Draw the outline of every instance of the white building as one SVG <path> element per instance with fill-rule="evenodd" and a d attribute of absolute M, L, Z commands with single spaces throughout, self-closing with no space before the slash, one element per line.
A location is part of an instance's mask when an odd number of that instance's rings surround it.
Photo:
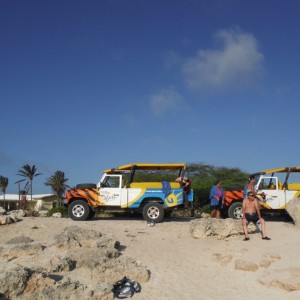
<path fill-rule="evenodd" d="M 54 207 L 56 207 L 58 203 L 57 198 L 55 195 L 51 194 L 44 194 L 32 195 L 32 201 L 31 199 L 31 195 L 27 195 L 9 194 L 5 194 L 5 204 L 4 202 L 4 194 L 0 195 L 0 206 L 4 207 L 4 205 L 5 205 L 5 209 L 10 210 L 14 210 L 19 208 L 23 208 L 27 207 L 31 210 L 37 210 L 35 211 L 44 210 L 49 210 Z"/>

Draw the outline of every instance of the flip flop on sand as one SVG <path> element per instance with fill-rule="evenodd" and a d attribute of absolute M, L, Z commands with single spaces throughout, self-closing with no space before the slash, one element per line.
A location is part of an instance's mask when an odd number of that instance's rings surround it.
<path fill-rule="evenodd" d="M 272 239 L 266 236 L 261 238 L 264 240 L 270 240 Z"/>
<path fill-rule="evenodd" d="M 249 241 L 249 237 L 245 237 L 243 241 Z"/>

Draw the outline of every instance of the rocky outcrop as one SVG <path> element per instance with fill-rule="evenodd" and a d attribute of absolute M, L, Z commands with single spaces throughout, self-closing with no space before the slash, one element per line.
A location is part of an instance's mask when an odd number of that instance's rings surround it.
<path fill-rule="evenodd" d="M 210 236 L 214 236 L 218 239 L 224 239 L 235 235 L 239 235 L 243 234 L 242 220 L 226 219 L 202 218 L 194 220 L 190 223 L 190 231 L 193 237 L 197 239 L 204 239 Z M 256 227 L 251 223 L 248 226 L 248 233 L 252 233 L 257 231 Z"/>
<path fill-rule="evenodd" d="M 0 250 L 0 298 L 15 299 L 113 299 L 112 288 L 114 282 L 126 276 L 131 279 L 141 283 L 148 281 L 150 276 L 148 270 L 131 258 L 121 255 L 117 248 L 119 243 L 112 237 L 98 231 L 82 229 L 78 226 L 68 226 L 54 237 L 54 242 L 44 245 L 36 242 L 28 236 L 18 236 L 8 241 Z"/>
<path fill-rule="evenodd" d="M 10 264 L 6 269 L 0 267 L 0 295 L 1 299 L 23 299 L 27 300 L 50 299 L 99 299 L 108 300 L 113 299 L 113 295 L 111 291 L 112 287 L 112 284 L 105 282 L 92 286 L 82 284 L 78 281 L 74 281 L 70 278 L 66 276 L 66 277 L 59 278 L 41 270 L 29 269 L 19 265 Z"/>
<path fill-rule="evenodd" d="M 289 201 L 286 206 L 286 209 L 288 213 L 294 222 L 294 223 L 296 226 L 300 226 L 300 199 L 298 198 L 296 198 Z"/>
<path fill-rule="evenodd" d="M 21 210 L 12 211 L 8 212 L 4 209 L 1 206 L 0 208 L 0 225 L 5 225 L 17 222 L 21 220 L 21 218 L 25 216 L 26 215 L 25 211 Z"/>
<path fill-rule="evenodd" d="M 29 213 L 24 210 L 19 209 L 21 210 L 15 210 L 7 212 L 8 216 L 9 215 L 13 214 L 16 215 L 17 218 L 22 218 L 24 217 Z"/>
<path fill-rule="evenodd" d="M 61 218 L 62 216 L 63 215 L 59 212 L 55 213 L 54 214 L 53 212 L 52 217 L 57 218 Z"/>
<path fill-rule="evenodd" d="M 0 225 L 5 225 L 13 223 L 20 221 L 21 220 L 17 218 L 16 214 L 10 213 L 12 214 L 6 215 L 0 215 Z"/>

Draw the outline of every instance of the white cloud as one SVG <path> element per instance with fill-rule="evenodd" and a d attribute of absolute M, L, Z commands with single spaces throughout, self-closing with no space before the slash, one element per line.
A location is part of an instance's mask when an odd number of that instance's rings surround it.
<path fill-rule="evenodd" d="M 156 94 L 151 95 L 150 98 L 150 108 L 152 113 L 156 116 L 161 116 L 170 111 L 173 113 L 174 112 L 180 109 L 184 102 L 183 98 L 182 97 L 179 92 L 172 88 L 168 88 L 168 89 L 163 90 Z"/>
<path fill-rule="evenodd" d="M 196 90 L 200 90 L 204 88 L 219 89 L 238 87 L 250 85 L 252 83 L 260 76 L 263 69 L 264 58 L 263 54 L 259 51 L 257 41 L 254 36 L 248 33 L 245 33 L 238 29 L 234 29 L 230 30 L 224 30 L 218 31 L 215 35 L 216 41 L 221 44 L 221 48 L 205 50 L 200 49 L 195 57 L 189 59 L 183 66 L 183 71 L 188 88 Z"/>

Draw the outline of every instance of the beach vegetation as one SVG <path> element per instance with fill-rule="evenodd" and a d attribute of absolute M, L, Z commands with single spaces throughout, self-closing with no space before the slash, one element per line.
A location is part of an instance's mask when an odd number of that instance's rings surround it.
<path fill-rule="evenodd" d="M 28 185 L 28 191 L 30 188 L 31 202 L 32 200 L 32 195 L 33 191 L 32 188 L 32 184 L 34 177 L 41 175 L 41 173 L 36 173 L 37 169 L 34 164 L 32 167 L 30 165 L 26 164 L 18 171 L 17 175 L 22 176 L 20 177 L 25 177 L 25 181 L 26 179 L 28 180 L 26 186 L 27 187 Z"/>
<path fill-rule="evenodd" d="M 61 216 L 64 218 L 70 217 L 68 215 L 68 208 L 65 206 L 58 206 L 60 207 L 55 207 L 49 210 L 48 215 L 48 216 L 52 216 L 55 213 L 61 213 Z"/>
<path fill-rule="evenodd" d="M 5 210 L 5 196 L 7 187 L 9 182 L 8 178 L 1 175 L 0 178 L 0 189 L 3 194 L 3 207 Z"/>
<path fill-rule="evenodd" d="M 62 205 L 66 189 L 69 187 L 67 184 L 68 179 L 66 178 L 64 172 L 58 170 L 51 176 L 46 180 L 45 185 L 51 187 L 53 193 L 57 196 L 58 200 L 58 205 L 60 206 Z"/>

